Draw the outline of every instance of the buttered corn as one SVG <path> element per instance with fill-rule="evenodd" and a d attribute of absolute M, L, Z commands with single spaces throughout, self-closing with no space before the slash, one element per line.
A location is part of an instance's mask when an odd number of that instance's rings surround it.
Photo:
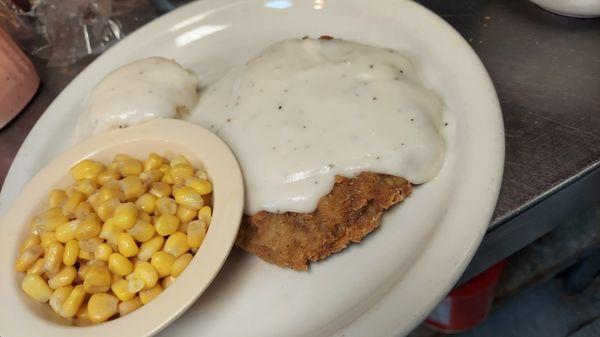
<path fill-rule="evenodd" d="M 36 301 L 49 304 L 53 311 L 65 318 L 75 318 L 76 322 L 100 323 L 118 316 L 123 316 L 149 302 L 170 286 L 188 265 L 205 238 L 212 214 L 210 205 L 212 186 L 205 171 L 195 169 L 187 158 L 178 154 L 170 160 L 153 152 L 144 161 L 120 153 L 108 166 L 88 158 L 74 165 L 69 172 L 74 181 L 70 187 L 51 190 L 48 200 L 48 208 L 31 220 L 30 233 L 19 248 L 19 255 L 15 263 L 15 271 L 25 274 L 21 282 L 21 289 Z"/>

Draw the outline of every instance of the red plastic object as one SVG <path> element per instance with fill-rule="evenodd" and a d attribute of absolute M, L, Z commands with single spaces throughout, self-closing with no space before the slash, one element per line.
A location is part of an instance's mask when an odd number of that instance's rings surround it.
<path fill-rule="evenodd" d="M 506 264 L 505 259 L 485 271 L 466 283 L 452 290 L 432 312 L 425 322 L 430 328 L 446 333 L 454 333 L 466 331 L 474 327 L 485 319 L 491 308 L 494 295 L 494 289 L 499 279 L 500 275 Z"/>

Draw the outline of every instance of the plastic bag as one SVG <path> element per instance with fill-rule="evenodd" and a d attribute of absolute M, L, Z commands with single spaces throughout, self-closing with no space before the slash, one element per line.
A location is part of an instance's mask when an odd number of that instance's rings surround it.
<path fill-rule="evenodd" d="M 8 2 L 0 1 L 0 17 L 3 25 L 20 43 L 25 51 L 31 54 L 48 60 L 48 66 L 68 66 L 89 55 L 99 54 L 124 37 L 127 31 L 132 31 L 156 16 L 156 11 L 146 0 L 35 0 L 29 11 L 25 12 Z M 127 29 L 123 28 L 120 17 L 125 18 L 125 14 L 131 16 L 130 22 Z"/>

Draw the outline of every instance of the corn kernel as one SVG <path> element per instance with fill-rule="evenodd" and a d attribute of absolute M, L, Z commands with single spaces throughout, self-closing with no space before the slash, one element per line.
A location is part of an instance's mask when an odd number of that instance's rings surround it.
<path fill-rule="evenodd" d="M 34 245 L 29 248 L 22 253 L 17 260 L 15 264 L 15 270 L 19 272 L 24 272 L 28 270 L 40 257 L 43 253 L 43 248 L 38 245 Z"/>
<path fill-rule="evenodd" d="M 21 283 L 21 287 L 24 292 L 32 298 L 40 303 L 44 303 L 48 301 L 52 295 L 52 291 L 44 279 L 39 275 L 34 274 L 30 274 L 25 276 Z"/>
<path fill-rule="evenodd" d="M 147 304 L 155 298 L 162 293 L 163 289 L 160 284 L 156 284 L 153 288 L 146 290 L 144 290 L 140 291 L 139 295 L 140 299 L 143 304 Z"/>
<path fill-rule="evenodd" d="M 39 218 L 39 228 L 44 231 L 54 231 L 58 226 L 63 224 L 69 221 L 68 217 L 64 214 L 61 208 L 55 207 L 56 208 L 51 208 L 42 213 Z"/>
<path fill-rule="evenodd" d="M 122 317 L 135 310 L 142 306 L 143 304 L 138 296 L 137 296 L 133 298 L 133 299 L 119 303 L 118 307 L 119 309 L 119 315 Z"/>
<path fill-rule="evenodd" d="M 151 184 L 150 194 L 151 194 L 158 198 L 163 197 L 168 197 L 171 193 L 171 188 L 168 183 L 160 182 L 155 182 Z"/>
<path fill-rule="evenodd" d="M 27 250 L 33 246 L 40 245 L 41 241 L 41 240 L 39 236 L 34 234 L 30 234 L 20 247 L 20 252 L 22 253 Z"/>
<path fill-rule="evenodd" d="M 188 265 L 194 256 L 186 252 L 186 254 L 182 255 L 178 258 L 175 261 L 172 266 L 171 271 L 171 275 L 175 277 L 178 277 L 184 270 Z"/>
<path fill-rule="evenodd" d="M 118 253 L 112 253 L 109 257 L 108 263 L 108 267 L 111 272 L 117 275 L 122 276 L 129 274 L 133 271 L 133 264 L 126 258 L 122 255 Z"/>
<path fill-rule="evenodd" d="M 98 200 L 99 204 L 95 206 L 99 206 L 102 202 L 108 201 L 106 200 L 113 199 L 124 200 L 125 196 L 123 191 L 121 191 L 120 186 L 118 182 L 115 182 L 115 186 L 106 186 L 106 185 L 103 187 L 97 192 L 98 196 Z"/>
<path fill-rule="evenodd" d="M 76 261 L 79 254 L 79 250 L 80 250 L 77 240 L 72 239 L 73 240 L 66 241 L 63 255 L 63 264 L 66 266 L 73 266 Z"/>
<path fill-rule="evenodd" d="M 153 221 L 151 216 L 148 214 L 144 212 L 139 212 L 138 217 L 139 220 L 145 221 L 151 223 Z"/>
<path fill-rule="evenodd" d="M 197 170 L 195 173 L 195 177 L 206 180 L 208 180 L 208 176 L 206 172 L 203 170 Z"/>
<path fill-rule="evenodd" d="M 145 282 L 140 278 L 133 273 L 130 274 L 126 276 L 127 286 L 128 291 L 132 293 L 137 293 L 143 289 L 145 285 Z"/>
<path fill-rule="evenodd" d="M 138 219 L 135 225 L 131 228 L 126 231 L 137 241 L 140 242 L 145 242 L 151 239 L 155 234 L 155 228 L 151 223 Z"/>
<path fill-rule="evenodd" d="M 177 211 L 177 205 L 174 199 L 173 199 L 169 197 L 161 197 L 156 200 L 156 210 L 162 214 L 168 214 L 175 215 Z"/>
<path fill-rule="evenodd" d="M 155 229 L 158 234 L 162 236 L 170 235 L 176 231 L 178 227 L 180 222 L 179 218 L 174 215 L 168 214 L 163 214 L 158 217 L 155 223 Z"/>
<path fill-rule="evenodd" d="M 107 320 L 114 315 L 118 313 L 118 304 L 119 300 L 114 296 L 110 294 L 100 293 L 94 293 L 90 298 L 87 305 L 87 309 L 89 318 L 92 322 L 97 323 L 103 322 Z"/>
<path fill-rule="evenodd" d="M 178 231 L 182 232 L 187 233 L 187 229 L 189 224 L 189 222 L 187 223 L 180 223 L 180 224 L 177 230 Z"/>
<path fill-rule="evenodd" d="M 56 289 L 70 285 L 73 282 L 77 275 L 77 269 L 72 266 L 65 267 L 52 277 L 48 280 L 48 284 L 51 289 Z"/>
<path fill-rule="evenodd" d="M 125 230 L 130 228 L 134 226 L 137 220 L 138 210 L 136 206 L 130 202 L 126 202 L 128 203 L 121 204 L 117 206 L 114 212 L 113 219 L 115 226 L 121 229 Z"/>
<path fill-rule="evenodd" d="M 198 217 L 201 221 L 202 220 L 208 225 L 210 224 L 212 216 L 212 210 L 210 206 L 204 206 L 199 210 Z"/>
<path fill-rule="evenodd" d="M 169 168 L 163 175 L 160 181 L 160 182 L 171 185 L 174 184 L 174 181 L 170 173 L 171 169 Z"/>
<path fill-rule="evenodd" d="M 91 253 L 95 253 L 95 252 L 99 246 L 103 243 L 103 240 L 98 237 L 93 237 L 93 238 L 85 240 L 81 240 L 77 243 L 79 243 L 80 250 L 86 251 Z"/>
<path fill-rule="evenodd" d="M 89 270 L 90 266 L 89 264 L 80 262 L 79 268 L 77 272 L 77 275 L 75 281 L 76 284 L 82 283 L 84 280 L 85 275 L 88 270 Z"/>
<path fill-rule="evenodd" d="M 109 189 L 116 190 L 120 191 L 120 186 L 118 182 L 121 179 L 107 179 L 103 185 L 102 186 Z M 121 193 L 122 195 L 122 190 Z"/>
<path fill-rule="evenodd" d="M 29 226 L 30 228 L 30 233 L 34 235 L 41 235 L 39 234 L 43 231 L 39 228 L 39 217 L 34 217 L 31 221 Z"/>
<path fill-rule="evenodd" d="M 175 282 L 176 278 L 176 277 L 175 277 L 171 275 L 164 277 L 161 282 L 161 287 L 162 285 L 163 289 L 166 289 Z"/>
<path fill-rule="evenodd" d="M 103 221 L 105 221 L 114 216 L 115 211 L 118 206 L 119 204 L 120 206 L 120 202 L 117 198 L 112 198 L 105 201 L 101 204 L 98 207 L 96 211 L 99 218 Z"/>
<path fill-rule="evenodd" d="M 77 318 L 74 322 L 75 325 L 80 326 L 87 326 L 91 324 L 91 319 L 90 321 L 87 309 L 87 303 L 83 303 L 79 308 L 75 316 Z"/>
<path fill-rule="evenodd" d="M 125 200 L 133 200 L 139 197 L 145 193 L 146 189 L 144 184 L 141 179 L 137 176 L 128 176 L 118 181 L 119 185 L 124 194 Z"/>
<path fill-rule="evenodd" d="M 155 286 L 158 280 L 158 274 L 150 262 L 141 261 L 135 264 L 134 273 L 135 278 L 141 279 L 144 283 L 144 289 L 149 289 Z"/>
<path fill-rule="evenodd" d="M 64 246 L 58 242 L 54 242 L 48 247 L 48 251 L 45 257 L 44 270 L 52 274 L 57 273 L 59 270 L 62 263 L 63 256 L 64 250 Z"/>
<path fill-rule="evenodd" d="M 52 308 L 56 313 L 60 313 L 60 310 L 62 306 L 68 297 L 73 288 L 73 286 L 69 285 L 67 286 L 61 287 L 56 289 L 52 294 L 49 300 L 49 303 Z"/>
<path fill-rule="evenodd" d="M 137 255 L 139 251 L 139 249 L 133 238 L 130 234 L 126 233 L 121 233 L 118 237 L 118 241 L 117 241 L 119 253 L 126 257 L 131 257 Z"/>
<path fill-rule="evenodd" d="M 64 243 L 65 243 L 75 238 L 76 231 L 78 226 L 80 222 L 80 220 L 72 220 L 68 222 L 61 225 L 57 227 L 55 233 L 55 237 L 59 242 Z"/>
<path fill-rule="evenodd" d="M 78 253 L 78 259 L 83 260 L 90 261 L 94 259 L 94 254 L 91 252 L 83 250 L 80 249 Z"/>
<path fill-rule="evenodd" d="M 103 164 L 99 162 L 87 159 L 86 159 L 76 164 L 70 169 L 70 173 L 74 180 L 85 179 L 96 179 L 100 172 L 102 172 L 105 168 Z"/>
<path fill-rule="evenodd" d="M 110 256 L 113 252 L 113 250 L 111 246 L 105 243 L 101 243 L 98 247 L 95 252 L 94 256 L 96 260 L 104 261 L 108 262 Z"/>
<path fill-rule="evenodd" d="M 202 195 L 204 195 L 208 194 L 212 192 L 212 184 L 208 180 L 202 179 L 195 177 L 190 177 L 192 178 L 187 178 L 184 185 L 192 188 Z"/>
<path fill-rule="evenodd" d="M 168 172 L 169 171 L 171 166 L 170 165 L 169 161 L 165 159 L 165 163 L 159 166 L 158 169 L 158 170 L 162 172 L 163 174 Z"/>
<path fill-rule="evenodd" d="M 80 179 L 75 182 L 74 186 L 76 190 L 82 193 L 86 196 L 89 196 L 93 194 L 98 188 L 98 184 L 97 184 L 95 179 Z"/>
<path fill-rule="evenodd" d="M 120 153 L 118 154 L 116 154 L 113 160 L 118 163 L 118 162 L 127 160 L 131 159 L 135 159 L 129 155 Z"/>
<path fill-rule="evenodd" d="M 59 189 L 53 189 L 50 193 L 48 205 L 52 208 L 57 207 L 61 208 L 66 201 L 67 199 L 66 191 Z"/>
<path fill-rule="evenodd" d="M 144 171 L 148 171 L 150 170 L 157 169 L 162 165 L 165 163 L 165 159 L 161 156 L 155 153 L 150 153 L 147 159 L 143 162 Z"/>
<path fill-rule="evenodd" d="M 136 200 L 136 206 L 143 211 L 149 214 L 150 213 L 154 212 L 155 208 L 156 198 L 155 196 L 149 193 L 145 193 Z"/>
<path fill-rule="evenodd" d="M 98 236 L 101 231 L 102 226 L 100 220 L 96 214 L 92 213 L 83 219 L 80 220 L 82 221 L 78 224 L 75 235 L 75 238 L 79 240 L 86 240 Z"/>
<path fill-rule="evenodd" d="M 114 170 L 106 170 L 100 173 L 99 173 L 96 179 L 97 183 L 102 186 L 106 184 L 108 181 L 112 180 L 116 181 L 122 178 L 121 174 L 118 171 Z"/>
<path fill-rule="evenodd" d="M 84 218 L 92 213 L 93 213 L 93 211 L 92 207 L 88 202 L 84 201 L 78 204 L 75 211 L 75 218 L 80 219 Z"/>
<path fill-rule="evenodd" d="M 169 236 L 165 243 L 163 250 L 177 258 L 188 251 L 189 251 L 190 247 L 187 241 L 187 234 L 180 232 L 175 232 Z"/>
<path fill-rule="evenodd" d="M 179 219 L 180 219 L 181 223 L 186 223 L 191 221 L 198 215 L 198 211 L 187 207 L 182 205 L 177 208 L 177 212 L 176 214 Z"/>
<path fill-rule="evenodd" d="M 64 302 L 60 310 L 59 314 L 66 318 L 72 318 L 77 312 L 79 308 L 82 304 L 85 298 L 86 294 L 83 285 L 76 285 L 73 289 L 69 294 L 67 298 Z"/>
<path fill-rule="evenodd" d="M 207 225 L 201 220 L 195 220 L 188 223 L 187 234 L 187 242 L 191 248 L 198 249 L 202 243 L 206 235 L 207 229 Z"/>
<path fill-rule="evenodd" d="M 108 291 L 110 287 L 111 282 L 111 278 L 110 273 L 107 267 L 99 264 L 94 264 L 89 267 L 84 276 L 83 284 L 84 288 L 87 293 L 102 293 Z"/>
<path fill-rule="evenodd" d="M 74 214 L 77 206 L 79 203 L 85 200 L 85 195 L 79 191 L 75 191 L 69 195 L 66 201 L 63 206 L 63 211 L 69 214 Z"/>
<path fill-rule="evenodd" d="M 113 160 L 112 162 L 107 165 L 107 170 L 118 170 L 118 164 L 119 164 L 118 162 Z"/>
<path fill-rule="evenodd" d="M 44 268 L 44 258 L 40 258 L 34 262 L 27 270 L 27 274 L 34 274 L 41 275 L 44 271 L 43 266 Z"/>
<path fill-rule="evenodd" d="M 194 173 L 194 171 L 192 167 L 188 164 L 177 164 L 173 166 L 172 166 L 168 174 L 170 175 L 173 180 L 174 184 L 181 186 L 186 183 L 184 181 L 188 178 L 193 177 Z"/>
<path fill-rule="evenodd" d="M 112 247 L 114 249 L 118 247 L 117 242 L 118 236 L 123 230 L 117 227 L 114 222 L 114 218 L 109 218 L 103 225 L 99 237 L 106 240 Z"/>
<path fill-rule="evenodd" d="M 150 186 L 152 183 L 161 181 L 162 178 L 164 174 L 160 170 L 156 169 L 144 172 L 142 172 L 139 177 L 146 186 Z"/>
<path fill-rule="evenodd" d="M 161 249 L 165 239 L 161 236 L 156 236 L 151 239 L 143 243 L 140 248 L 140 251 L 137 256 L 140 261 L 146 261 L 151 258 L 152 254 Z"/>
<path fill-rule="evenodd" d="M 47 248 L 51 244 L 58 241 L 56 237 L 55 232 L 41 232 L 40 235 L 41 245 L 43 248 Z"/>
<path fill-rule="evenodd" d="M 137 176 L 143 171 L 143 167 L 142 163 L 138 160 L 131 158 L 128 158 L 118 161 L 118 170 L 121 175 L 125 177 L 130 176 Z"/>
<path fill-rule="evenodd" d="M 156 271 L 159 277 L 160 278 L 170 275 L 171 267 L 175 260 L 174 256 L 164 251 L 158 251 L 153 254 L 150 262 Z"/>
<path fill-rule="evenodd" d="M 183 155 L 179 154 L 173 157 L 170 162 L 170 166 L 173 167 L 179 165 L 186 165 L 191 166 L 191 165 L 190 161 Z"/>
<path fill-rule="evenodd" d="M 202 195 L 192 188 L 186 186 L 178 189 L 174 191 L 175 201 L 179 204 L 187 207 L 192 209 L 199 210 L 203 206 L 204 202 Z"/>
<path fill-rule="evenodd" d="M 128 281 L 124 279 L 120 278 L 114 280 L 111 285 L 111 290 L 113 294 L 115 294 L 120 301 L 127 301 L 135 297 L 136 293 L 134 292 L 130 292 L 128 288 Z"/>

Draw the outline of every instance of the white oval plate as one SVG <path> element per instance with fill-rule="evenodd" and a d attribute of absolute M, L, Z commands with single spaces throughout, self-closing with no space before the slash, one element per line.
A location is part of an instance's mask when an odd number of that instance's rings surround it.
<path fill-rule="evenodd" d="M 480 61 L 466 41 L 441 19 L 412 1 L 392 0 L 328 0 L 302 1 L 280 0 L 206 0 L 187 5 L 158 19 L 134 33 L 100 57 L 77 77 L 59 96 L 40 119 L 22 146 L 7 177 L 0 199 L 0 212 L 32 175 L 67 145 L 71 141 L 76 120 L 86 97 L 99 80 L 118 66 L 144 57 L 157 56 L 172 58 L 196 72 L 202 84 L 208 83 L 233 65 L 241 64 L 270 44 L 287 38 L 328 35 L 395 49 L 412 56 L 426 84 L 440 93 L 445 102 L 448 126 L 444 128 L 448 152 L 443 168 L 435 180 L 416 188 L 411 197 L 385 215 L 381 228 L 370 235 L 361 243 L 312 266 L 310 272 L 294 272 L 268 264 L 254 256 L 235 250 L 211 286 L 195 304 L 170 327 L 163 332 L 163 336 L 389 336 L 406 333 L 422 320 L 457 280 L 477 248 L 494 209 L 502 176 L 504 153 L 504 138 L 501 112 L 492 83 Z"/>
<path fill-rule="evenodd" d="M 4 241 L 0 247 L 0 296 L 2 300 L 0 308 L 0 336 L 35 336 L 39 335 L 67 337 L 146 336 L 155 333 L 183 313 L 208 286 L 222 267 L 235 241 L 243 211 L 244 191 L 241 170 L 232 152 L 221 139 L 202 127 L 178 120 L 167 119 L 153 121 L 122 130 L 116 130 L 90 138 L 60 154 L 30 180 L 0 220 L 0 236 Z M 162 154 L 181 154 L 186 156 L 195 167 L 203 167 L 212 181 L 214 188 L 213 195 L 214 201 L 212 219 L 205 240 L 186 269 L 169 288 L 151 302 L 124 317 L 101 324 L 85 327 L 74 327 L 54 313 L 49 306 L 36 303 L 25 295 L 20 289 L 20 283 L 23 277 L 15 272 L 13 267 L 18 255 L 19 246 L 27 235 L 31 219 L 46 207 L 49 191 L 54 188 L 64 188 L 72 182 L 68 172 L 72 166 L 83 159 L 90 158 L 106 163 L 111 161 L 117 153 L 124 153 L 143 159 L 151 152 Z"/>

